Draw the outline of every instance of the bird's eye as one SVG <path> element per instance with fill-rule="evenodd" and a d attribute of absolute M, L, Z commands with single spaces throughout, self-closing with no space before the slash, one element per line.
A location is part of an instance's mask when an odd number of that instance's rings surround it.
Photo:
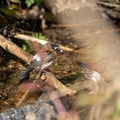
<path fill-rule="evenodd" d="M 54 50 L 58 53 L 63 53 L 63 50 L 59 48 L 61 47 L 57 44 L 53 44 L 51 45 L 53 49 Z"/>
<path fill-rule="evenodd" d="M 59 45 L 55 44 L 54 45 L 53 43 L 52 48 L 55 50 L 59 49 Z"/>

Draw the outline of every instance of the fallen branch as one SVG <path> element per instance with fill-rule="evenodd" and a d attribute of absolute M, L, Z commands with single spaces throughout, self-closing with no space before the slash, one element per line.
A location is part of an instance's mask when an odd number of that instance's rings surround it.
<path fill-rule="evenodd" d="M 118 9 L 120 8 L 120 5 L 119 4 L 106 2 L 101 1 L 97 1 L 98 4 L 107 6 L 108 7 L 114 7 Z"/>
<path fill-rule="evenodd" d="M 32 82 L 33 81 L 26 82 L 20 85 L 18 89 L 19 92 L 23 92 L 24 93 L 16 105 L 16 107 L 20 106 L 30 92 L 41 91 L 45 89 L 46 89 L 49 93 L 51 89 L 56 89 L 56 92 L 59 93 L 59 97 L 62 96 L 70 95 L 74 95 L 76 92 L 76 91 L 71 89 L 67 87 L 58 80 L 57 79 L 51 72 L 47 72 L 46 74 L 46 72 L 42 74 L 41 79 L 40 81 L 35 80 Z M 42 80 L 44 81 L 41 81 Z"/>
<path fill-rule="evenodd" d="M 1 35 L 0 36 L 0 46 L 4 49 L 8 51 L 16 56 L 24 61 L 25 63 L 30 64 L 31 60 L 33 56 L 30 54 L 26 52 L 20 48 L 12 42 L 8 40 L 8 39 Z"/>
<path fill-rule="evenodd" d="M 28 35 L 16 33 L 13 37 L 18 39 L 31 41 L 32 42 L 36 42 L 43 45 L 47 44 L 49 41 L 41 40 L 39 39 Z"/>
<path fill-rule="evenodd" d="M 55 88 L 60 94 L 60 96 L 73 95 L 77 92 L 76 91 L 71 89 L 67 87 L 58 80 L 56 78 L 51 72 L 46 72 L 48 73 L 43 73 L 41 77 L 41 80 L 43 77 L 43 81 L 45 78 L 45 82 L 53 88 Z"/>
<path fill-rule="evenodd" d="M 18 33 L 16 33 L 13 37 L 18 39 L 32 41 L 30 42 L 35 42 L 40 44 L 43 45 L 47 44 L 49 41 L 44 40 L 36 38 L 32 36 L 27 35 Z M 59 44 L 60 48 L 61 49 L 65 51 L 74 52 L 80 53 L 84 51 L 82 51 L 76 50 L 72 48 L 67 47 L 60 45 Z"/>

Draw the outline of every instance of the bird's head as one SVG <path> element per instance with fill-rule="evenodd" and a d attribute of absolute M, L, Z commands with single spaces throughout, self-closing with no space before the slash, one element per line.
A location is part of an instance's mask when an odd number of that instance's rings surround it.
<path fill-rule="evenodd" d="M 63 51 L 58 44 L 52 43 L 51 42 L 51 46 L 53 50 L 59 54 L 63 53 Z"/>

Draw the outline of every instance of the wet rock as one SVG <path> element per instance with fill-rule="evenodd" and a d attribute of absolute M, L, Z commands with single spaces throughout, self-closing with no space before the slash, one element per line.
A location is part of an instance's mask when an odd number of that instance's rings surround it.
<path fill-rule="evenodd" d="M 0 116 L 0 120 L 45 120 L 49 118 L 51 120 L 55 120 L 56 117 L 54 116 L 56 116 L 55 113 L 54 107 L 49 103 L 40 99 L 34 104 L 32 105 L 26 105 L 22 107 L 18 108 L 12 108 L 8 110 L 1 113 Z"/>
<path fill-rule="evenodd" d="M 25 115 L 22 109 L 14 108 L 11 109 L 6 111 L 0 114 L 0 120 L 25 120 Z"/>

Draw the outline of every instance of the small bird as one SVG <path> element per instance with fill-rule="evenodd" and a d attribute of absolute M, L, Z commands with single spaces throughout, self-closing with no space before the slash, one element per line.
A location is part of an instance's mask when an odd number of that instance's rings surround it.
<path fill-rule="evenodd" d="M 63 50 L 59 48 L 61 47 L 59 45 L 52 42 L 50 42 L 48 43 L 41 48 L 42 49 L 37 50 L 37 52 L 33 57 L 33 58 L 29 66 L 24 70 L 22 72 L 20 75 L 20 77 L 19 77 L 21 82 L 23 82 L 23 81 L 28 79 L 29 77 L 30 72 L 32 72 L 34 70 L 39 70 L 37 69 L 42 70 L 47 69 L 52 63 L 54 59 L 55 59 L 57 55 L 63 53 Z"/>

